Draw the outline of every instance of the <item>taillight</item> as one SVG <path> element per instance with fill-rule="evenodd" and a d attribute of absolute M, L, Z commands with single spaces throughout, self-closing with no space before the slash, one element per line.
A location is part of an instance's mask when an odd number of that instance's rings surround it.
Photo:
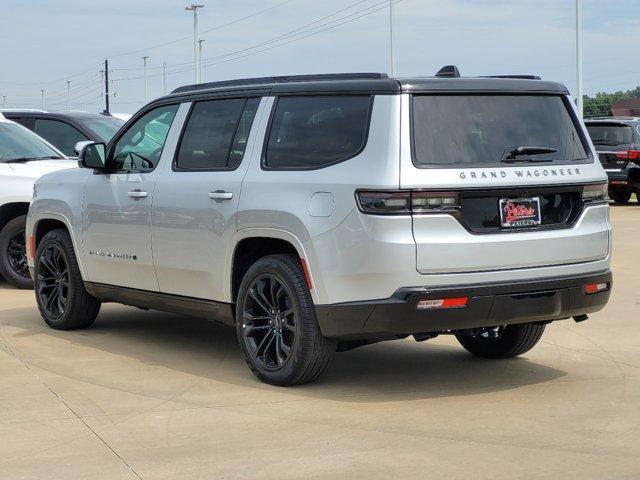
<path fill-rule="evenodd" d="M 374 214 L 407 214 L 411 213 L 411 191 L 357 191 L 356 195 L 358 206 L 363 213 Z"/>
<path fill-rule="evenodd" d="M 634 161 L 640 159 L 640 151 L 634 149 L 632 150 L 616 152 L 616 158 L 617 158 L 621 160 L 629 160 Z"/>
<path fill-rule="evenodd" d="M 434 213 L 452 213 L 460 210 L 457 193 L 453 192 L 440 192 L 416 190 L 384 191 L 371 191 L 361 190 L 356 192 L 356 197 L 359 209 L 364 213 L 371 214 L 388 214 Z"/>
<path fill-rule="evenodd" d="M 596 184 L 585 185 L 583 188 L 582 197 L 582 201 L 585 203 L 600 203 L 608 201 L 608 183 L 600 183 Z"/>

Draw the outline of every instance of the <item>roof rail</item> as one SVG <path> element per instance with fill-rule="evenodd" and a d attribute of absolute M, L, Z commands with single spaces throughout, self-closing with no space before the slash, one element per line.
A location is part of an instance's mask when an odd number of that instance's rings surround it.
<path fill-rule="evenodd" d="M 16 112 L 33 112 L 44 113 L 48 113 L 46 110 L 29 108 L 1 108 L 0 111 L 7 112 L 7 113 Z"/>
<path fill-rule="evenodd" d="M 293 82 L 302 82 L 344 80 L 385 79 L 389 77 L 386 73 L 336 73 L 334 74 L 321 74 L 301 75 L 262 77 L 249 78 L 221 81 L 184 86 L 175 89 L 170 93 L 182 93 L 192 91 L 223 87 L 247 86 Z"/>
<path fill-rule="evenodd" d="M 435 77 L 456 78 L 458 78 L 461 76 L 459 71 L 457 67 L 454 65 L 449 65 L 442 67 L 435 75 Z"/>
<path fill-rule="evenodd" d="M 483 76 L 480 78 L 494 78 L 515 79 L 522 79 L 537 80 L 541 80 L 541 77 L 536 75 L 520 74 L 517 74 L 513 75 L 495 75 Z"/>

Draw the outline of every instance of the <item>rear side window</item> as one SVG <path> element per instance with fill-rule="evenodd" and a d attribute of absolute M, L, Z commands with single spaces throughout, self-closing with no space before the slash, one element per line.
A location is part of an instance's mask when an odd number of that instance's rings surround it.
<path fill-rule="evenodd" d="M 481 164 L 500 164 L 510 151 L 521 146 L 544 147 L 554 149 L 554 153 L 518 156 L 519 160 L 529 160 L 553 162 L 570 162 L 586 159 L 586 151 L 562 96 L 524 95 L 416 95 L 412 101 L 412 135 L 414 155 L 414 162 L 418 167 Z"/>
<path fill-rule="evenodd" d="M 365 146 L 372 103 L 372 96 L 333 96 L 307 97 L 279 97 L 273 116 L 265 153 L 264 163 L 267 168 L 280 169 L 315 169 L 341 162 L 358 154 Z"/>
<path fill-rule="evenodd" d="M 177 155 L 175 164 L 177 170 L 231 170 L 237 168 L 243 157 L 252 123 L 259 103 L 259 98 L 242 99 L 227 99 L 199 102 L 194 105 L 183 135 Z"/>
<path fill-rule="evenodd" d="M 36 119 L 34 132 L 51 143 L 68 156 L 76 156 L 74 147 L 77 142 L 88 140 L 86 136 L 79 131 L 74 127 L 61 121 L 45 119 Z"/>
<path fill-rule="evenodd" d="M 587 124 L 587 129 L 594 145 L 599 146 L 613 147 L 614 150 L 618 147 L 625 148 L 634 142 L 632 128 L 628 125 L 617 123 L 594 123 L 592 124 Z"/>

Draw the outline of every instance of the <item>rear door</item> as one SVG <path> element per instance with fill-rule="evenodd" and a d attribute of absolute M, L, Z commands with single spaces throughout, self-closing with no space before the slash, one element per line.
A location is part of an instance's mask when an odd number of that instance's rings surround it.
<path fill-rule="evenodd" d="M 417 271 L 424 274 L 477 272 L 586 262 L 604 258 L 608 252 L 608 237 L 605 212 L 579 218 L 583 211 L 581 195 L 584 183 L 601 182 L 605 179 L 602 169 L 588 154 L 588 143 L 567 99 L 559 95 L 460 94 L 403 96 L 403 131 L 401 151 L 401 188 L 413 190 L 416 201 L 413 216 L 413 231 L 416 244 Z M 521 155 L 513 151 L 520 146 L 546 147 L 553 152 Z"/>
<path fill-rule="evenodd" d="M 621 122 L 606 122 L 598 121 L 596 122 L 587 122 L 586 126 L 604 169 L 613 172 L 620 171 L 626 168 L 629 161 L 627 151 L 635 149 L 634 140 L 634 133 L 631 125 Z"/>
<path fill-rule="evenodd" d="M 236 217 L 243 179 L 246 172 L 253 138 L 250 134 L 260 103 L 260 97 L 223 98 L 194 102 L 172 163 L 159 178 L 154 196 L 152 230 L 155 264 L 160 292 L 205 299 L 224 300 L 229 295 L 224 290 L 226 274 L 225 269 L 227 257 L 233 253 L 232 239 L 236 232 Z"/>

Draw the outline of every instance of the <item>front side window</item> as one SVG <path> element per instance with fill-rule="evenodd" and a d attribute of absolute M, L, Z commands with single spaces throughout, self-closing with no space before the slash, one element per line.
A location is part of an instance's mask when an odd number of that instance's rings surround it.
<path fill-rule="evenodd" d="M 451 95 L 415 95 L 412 101 L 412 137 L 414 148 L 414 163 L 419 167 L 434 165 L 452 166 L 470 164 L 498 165 L 515 149 L 522 146 L 554 149 L 552 153 L 520 155 L 516 158 L 523 161 L 564 162 L 583 160 L 587 157 L 584 146 L 562 97 L 557 95 L 495 95 L 481 94 L 473 95 L 455 94 Z"/>
<path fill-rule="evenodd" d="M 258 98 L 245 99 L 241 98 L 197 102 L 193 108 L 185 129 L 176 158 L 176 169 L 181 170 L 231 170 L 236 168 L 240 163 L 244 154 L 249 133 L 259 102 Z"/>
<path fill-rule="evenodd" d="M 74 127 L 62 121 L 47 119 L 36 119 L 34 132 L 55 146 L 68 156 L 76 156 L 74 147 L 77 142 L 88 140 L 86 136 L 79 131 Z"/>
<path fill-rule="evenodd" d="M 175 105 L 168 105 L 153 109 L 145 114 L 132 124 L 116 142 L 113 152 L 113 168 L 118 171 L 141 172 L 147 172 L 152 170 L 156 167 L 159 160 L 171 126 L 179 106 Z"/>
<path fill-rule="evenodd" d="M 331 165 L 355 156 L 363 149 L 366 142 L 369 119 L 372 103 L 370 96 L 356 96 L 343 95 L 339 96 L 305 97 L 279 97 L 272 121 L 264 161 L 266 167 L 280 169 L 313 169 Z"/>

